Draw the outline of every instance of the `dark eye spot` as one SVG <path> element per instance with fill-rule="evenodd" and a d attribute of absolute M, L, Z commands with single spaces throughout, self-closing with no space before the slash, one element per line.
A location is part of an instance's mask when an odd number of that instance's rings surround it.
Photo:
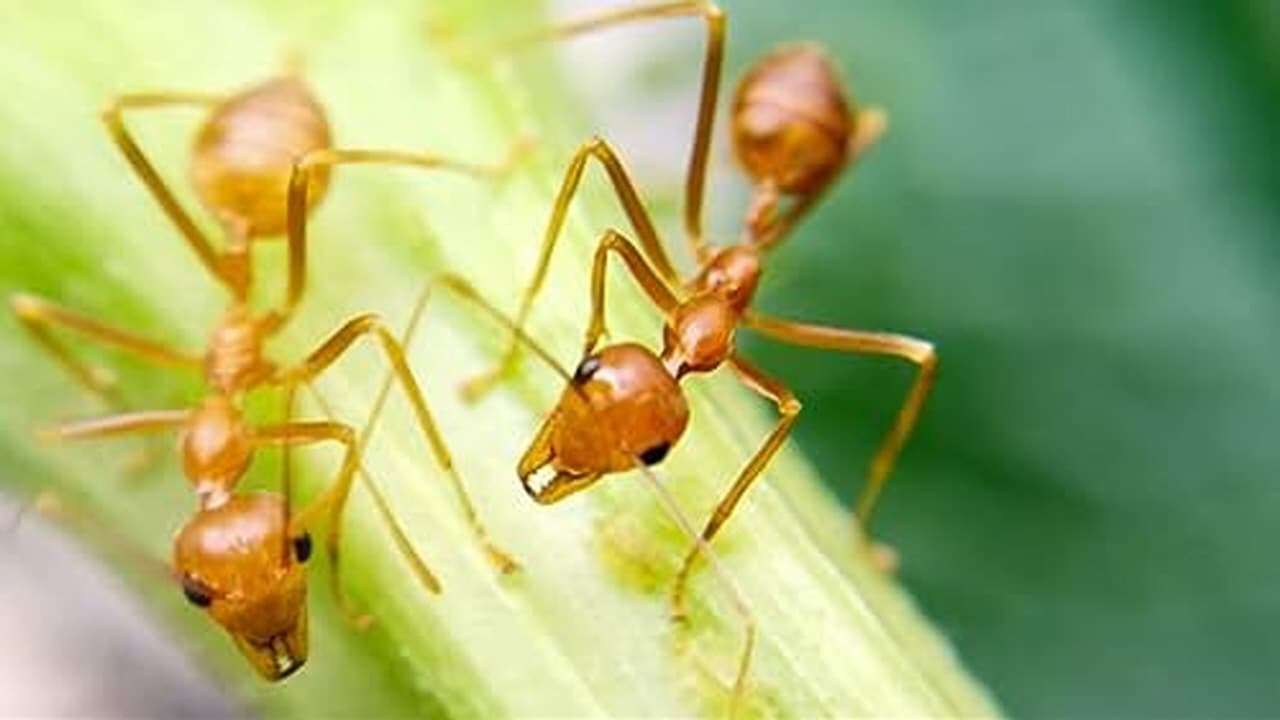
<path fill-rule="evenodd" d="M 594 354 L 583 359 L 575 371 L 573 378 L 574 384 L 581 385 L 588 381 L 601 367 L 600 358 Z"/>
<path fill-rule="evenodd" d="M 212 601 L 212 594 L 210 590 L 197 580 L 189 576 L 184 575 L 181 580 L 182 591 L 189 602 L 197 607 L 208 608 Z"/>
<path fill-rule="evenodd" d="M 310 558 L 312 551 L 312 541 L 309 533 L 305 533 L 293 539 L 293 547 L 295 556 L 298 562 L 305 563 Z"/>
<path fill-rule="evenodd" d="M 670 449 L 670 443 L 666 442 L 662 442 L 641 453 L 639 457 L 646 465 L 651 466 L 661 462 L 667 455 Z"/>

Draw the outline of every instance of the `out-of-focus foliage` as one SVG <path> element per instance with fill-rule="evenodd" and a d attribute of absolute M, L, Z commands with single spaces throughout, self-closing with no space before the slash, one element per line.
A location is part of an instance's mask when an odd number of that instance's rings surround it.
<path fill-rule="evenodd" d="M 937 392 L 885 498 L 878 530 L 902 550 L 905 581 L 1015 717 L 1260 716 L 1280 708 L 1280 582 L 1275 557 L 1280 544 L 1280 322 L 1280 6 L 1264 0 L 1214 3 L 828 0 L 764 3 L 731 0 L 731 64 L 738 68 L 780 37 L 812 38 L 833 48 L 860 99 L 887 107 L 892 125 L 884 143 L 782 252 L 762 293 L 763 309 L 818 322 L 906 331 L 938 341 L 943 363 Z M 907 384 L 908 370 L 890 363 L 784 348 L 761 341 L 748 350 L 791 383 L 806 402 L 798 439 L 847 497 Z"/>

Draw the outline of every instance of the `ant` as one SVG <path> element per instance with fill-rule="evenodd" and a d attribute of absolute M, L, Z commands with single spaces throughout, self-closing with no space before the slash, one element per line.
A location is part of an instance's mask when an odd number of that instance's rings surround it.
<path fill-rule="evenodd" d="M 579 373 L 570 372 L 547 350 L 464 279 L 454 274 L 443 274 L 429 281 L 415 304 L 400 342 L 406 348 L 410 346 L 431 300 L 441 291 L 447 292 L 456 299 L 469 303 L 510 332 L 514 342 L 523 345 L 565 382 L 566 388 L 559 404 L 562 409 L 571 395 L 575 398 L 576 408 L 580 408 L 584 423 L 613 428 L 618 419 L 609 407 L 595 401 L 600 389 L 580 380 Z M 650 460 L 626 447 L 612 449 L 612 458 L 620 469 L 638 469 L 654 493 L 663 509 L 708 561 L 715 579 L 727 593 L 733 609 L 741 620 L 743 636 L 735 677 L 729 698 L 728 717 L 735 717 L 745 691 L 745 685 L 756 640 L 755 624 L 740 591 L 705 540 L 697 533 L 672 496 L 650 467 Z M 389 375 L 384 379 L 374 400 L 366 426 L 366 437 L 372 436 L 394 379 Z"/>
<path fill-rule="evenodd" d="M 857 502 L 855 516 L 864 533 L 893 464 L 915 423 L 935 378 L 937 359 L 932 343 L 904 335 L 826 327 L 771 318 L 751 309 L 768 253 L 782 243 L 823 197 L 841 175 L 871 147 L 887 126 L 884 113 L 851 104 L 823 50 L 812 44 L 787 45 L 770 52 L 749 68 L 733 93 L 731 150 L 752 183 L 752 197 L 744 215 L 742 234 L 737 244 L 713 248 L 704 238 L 702 218 L 709 151 L 723 63 L 726 15 L 715 3 L 695 0 L 658 2 L 610 11 L 522 36 L 510 45 L 566 38 L 628 22 L 682 16 L 701 17 L 707 32 L 701 90 L 684 194 L 684 228 L 689 250 L 699 267 L 685 279 L 675 269 L 622 161 L 609 143 L 597 137 L 581 145 L 570 162 L 551 211 L 537 264 L 515 316 L 515 327 L 524 328 L 587 163 L 595 159 L 605 170 L 640 244 L 612 228 L 601 235 L 594 253 L 591 280 L 592 308 L 583 343 L 583 357 L 563 394 L 519 462 L 517 471 L 527 493 L 538 503 L 551 504 L 589 487 L 604 476 L 633 468 L 637 457 L 647 466 L 661 462 L 687 429 L 690 411 L 680 383 L 691 376 L 709 373 L 727 364 L 745 385 L 775 404 L 781 417 L 717 505 L 677 574 L 672 597 L 674 616 L 682 618 L 684 589 L 701 547 L 713 539 L 788 436 L 802 406 L 786 385 L 759 369 L 735 349 L 735 334 L 742 326 L 783 342 L 821 349 L 896 357 L 920 369 L 892 426 L 871 463 L 868 480 Z M 635 281 L 664 317 L 662 349 L 658 352 L 635 342 L 596 347 L 607 329 L 604 315 L 606 262 L 611 253 L 618 255 Z M 463 391 L 476 398 L 512 369 L 519 355 L 514 336 L 495 368 L 470 380 Z"/>
<path fill-rule="evenodd" d="M 40 433 L 43 438 L 60 441 L 178 430 L 183 471 L 196 495 L 198 509 L 176 534 L 168 574 L 178 582 L 186 598 L 225 629 L 255 669 L 267 680 L 278 681 L 297 671 L 308 657 L 305 564 L 313 551 L 309 529 L 325 515 L 330 522 L 325 545 L 332 567 L 331 588 L 345 617 L 361 627 L 371 619 L 356 613 L 341 587 L 338 559 L 341 522 L 365 443 L 349 425 L 336 421 L 293 421 L 295 391 L 312 383 L 360 340 L 375 340 L 408 398 L 425 441 L 454 488 L 470 526 L 491 562 L 504 573 L 517 569 L 517 563 L 489 540 L 397 339 L 376 314 L 361 314 L 344 323 L 299 363 L 282 367 L 265 357 L 264 344 L 287 324 L 305 290 L 307 214 L 326 194 L 331 167 L 344 164 L 381 164 L 443 169 L 481 177 L 502 175 L 523 148 L 519 143 L 505 163 L 493 167 L 455 161 L 440 156 L 393 151 L 334 149 L 325 111 L 302 80 L 290 73 L 229 95 L 171 92 L 124 95 L 108 105 L 102 119 L 126 160 L 211 275 L 228 290 L 232 300 L 213 329 L 203 353 L 172 348 L 29 294 L 13 294 L 10 305 L 18 320 L 78 383 L 111 406 L 115 414 L 65 423 Z M 199 198 L 226 232 L 225 248 L 217 249 L 178 202 L 123 122 L 127 111 L 177 106 L 208 109 L 195 140 L 189 173 Z M 78 359 L 51 331 L 69 330 L 162 367 L 203 369 L 205 397 L 190 408 L 122 412 L 107 373 Z M 289 447 L 334 442 L 345 450 L 333 485 L 296 513 L 292 512 Z M 281 307 L 260 314 L 250 307 L 253 244 L 284 232 L 288 247 L 288 284 Z M 285 447 L 281 492 L 236 492 L 236 488 L 260 448 Z M 369 490 L 400 551 L 425 589 L 439 593 L 440 583 L 413 548 L 381 493 L 369 480 Z M 281 388 L 285 396 L 286 422 L 255 427 L 242 414 L 245 396 L 260 388 Z"/>

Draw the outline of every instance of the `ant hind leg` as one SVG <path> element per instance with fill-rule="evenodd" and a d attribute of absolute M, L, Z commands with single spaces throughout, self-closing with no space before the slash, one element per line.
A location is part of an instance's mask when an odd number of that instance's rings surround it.
<path fill-rule="evenodd" d="M 937 371 L 937 355 L 932 343 L 905 335 L 825 327 L 780 320 L 752 314 L 745 319 L 747 326 L 777 340 L 800 346 L 854 353 L 895 357 L 910 362 L 919 370 L 899 409 L 893 424 L 883 440 L 870 465 L 867 481 L 857 499 L 855 511 L 860 537 L 864 539 L 868 537 L 871 518 L 883 489 L 901 451 L 914 428 L 932 388 Z M 883 570 L 892 571 L 897 568 L 898 558 L 891 548 L 871 542 L 869 546 L 873 561 Z"/>

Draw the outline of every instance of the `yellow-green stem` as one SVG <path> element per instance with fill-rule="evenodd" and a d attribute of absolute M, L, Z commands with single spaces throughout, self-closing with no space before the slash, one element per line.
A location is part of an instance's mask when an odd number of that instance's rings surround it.
<path fill-rule="evenodd" d="M 562 165 L 589 125 L 568 99 L 546 54 L 533 52 L 516 61 L 454 66 L 432 48 L 428 32 L 468 32 L 492 12 L 510 26 L 539 22 L 538 11 L 498 0 L 309 3 L 63 0 L 0 8 L 0 288 L 29 290 L 177 345 L 197 348 L 226 299 L 178 239 L 98 125 L 97 112 L 114 93 L 155 89 L 224 90 L 263 79 L 294 54 L 328 108 L 341 145 L 440 151 L 481 162 L 499 159 L 518 135 L 531 134 L 538 144 L 532 159 L 500 186 L 409 171 L 343 169 L 314 218 L 309 290 L 298 319 L 271 349 L 280 360 L 296 358 L 349 315 L 371 309 L 401 324 L 416 292 L 431 274 L 447 268 L 469 277 L 500 306 L 512 309 L 528 272 Z M 668 586 L 688 543 L 637 476 L 620 476 L 555 507 L 534 506 L 520 490 L 513 471 L 516 459 L 558 388 L 556 377 L 528 362 L 510 385 L 474 408 L 463 405 L 454 391 L 459 381 L 491 361 L 500 333 L 476 314 L 448 305 L 433 311 L 410 356 L 494 539 L 518 556 L 525 568 L 513 578 L 498 577 L 474 541 L 445 482 L 399 401 L 393 401 L 366 462 L 445 589 L 437 598 L 420 589 L 363 491 L 356 491 L 345 537 L 346 583 L 378 620 L 366 634 L 342 625 L 315 578 L 312 659 L 302 674 L 278 687 L 261 686 L 218 630 L 162 583 L 136 578 L 158 608 L 232 689 L 272 714 L 446 715 L 463 717 L 717 714 L 723 711 L 740 635 L 729 599 L 707 571 L 692 581 L 690 628 L 678 632 L 666 619 Z M 750 712 L 764 715 L 989 715 L 994 708 L 899 589 L 857 556 L 849 520 L 794 449 L 786 449 L 714 545 L 743 591 L 761 632 L 746 699 Z M 32 428 L 65 415 L 98 411 L 7 318 L 1 322 L 0 370 L 8 387 L 0 412 L 5 477 L 27 493 L 52 486 L 81 500 L 102 523 L 164 557 L 170 535 L 192 505 L 172 455 L 138 488 L 127 488 L 112 463 L 134 447 L 128 442 L 36 447 Z M 768 411 L 723 377 L 695 388 L 693 429 L 659 471 L 691 518 L 703 518 L 769 425 Z M 591 239 L 619 219 L 599 179 L 590 179 L 534 319 L 534 330 L 567 362 L 572 362 L 587 307 L 586 267 Z M 123 393 L 135 407 L 179 407 L 199 396 L 198 378 L 154 369 L 87 347 L 85 353 L 119 371 Z M 185 149 L 197 117 L 175 111 L 136 121 L 135 127 L 185 201 L 196 207 L 185 181 Z M 344 360 L 319 386 L 344 418 L 360 423 L 382 370 L 373 351 Z M 615 336 L 657 339 L 657 317 L 621 283 L 608 311 Z M 302 493 L 313 494 L 337 470 L 335 454 L 307 453 Z M 282 291 L 283 253 L 271 248 L 258 267 L 261 292 L 270 299 Z M 270 487 L 278 465 L 263 457 L 252 481 Z M 267 418 L 276 406 L 263 401 L 257 416 Z"/>

